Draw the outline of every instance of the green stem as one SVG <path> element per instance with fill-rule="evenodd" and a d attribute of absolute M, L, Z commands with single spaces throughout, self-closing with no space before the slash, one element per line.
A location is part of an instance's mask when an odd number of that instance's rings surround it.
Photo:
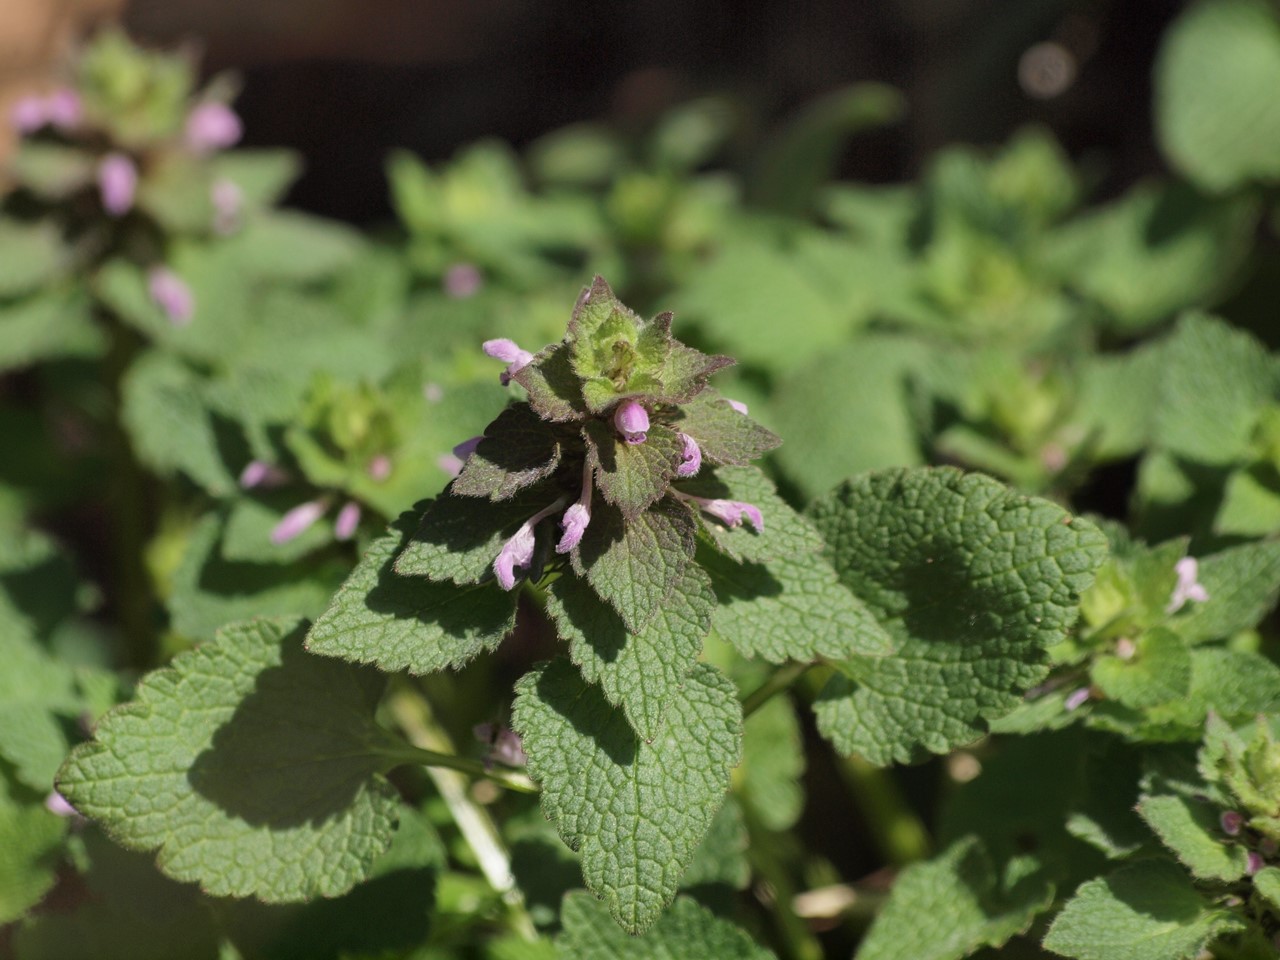
<path fill-rule="evenodd" d="M 790 688 L 814 663 L 790 663 L 776 669 L 763 684 L 742 700 L 742 710 L 744 718 L 749 716 L 761 707 L 776 694 Z"/>
<path fill-rule="evenodd" d="M 770 914 L 785 955 L 793 960 L 822 960 L 824 953 L 821 943 L 810 929 L 808 923 L 794 911 L 794 902 L 797 891 L 785 859 L 779 856 L 773 836 L 759 821 L 749 802 L 742 798 L 742 806 L 749 834 L 748 856 L 754 873 L 766 886 L 772 897 Z"/>
<path fill-rule="evenodd" d="M 893 866 L 902 866 L 928 857 L 931 839 L 920 818 L 914 814 L 890 773 L 874 766 L 858 756 L 837 757 L 838 770 L 854 797 L 869 826 L 880 853 Z"/>
<path fill-rule="evenodd" d="M 436 720 L 429 704 L 420 691 L 406 683 L 396 684 L 388 702 L 391 713 L 417 751 L 406 752 L 407 758 L 423 762 L 422 755 L 448 763 L 428 763 L 426 769 L 464 839 L 471 848 L 488 882 L 501 896 L 508 908 L 514 929 L 527 941 L 538 940 L 538 934 L 511 869 L 510 857 L 495 822 L 483 808 L 472 800 L 468 791 L 469 783 L 459 766 L 470 762 L 456 756 L 449 736 Z M 475 762 L 483 774 L 483 765 Z"/>
<path fill-rule="evenodd" d="M 402 744 L 396 744 L 383 752 L 389 759 L 431 767 L 451 769 L 470 776 L 486 779 L 509 789 L 528 794 L 538 794 L 539 786 L 525 775 L 518 772 L 487 766 L 481 761 L 473 759 Z"/>
<path fill-rule="evenodd" d="M 147 505 L 149 480 L 134 456 L 130 440 L 122 422 L 122 382 L 138 350 L 137 338 L 112 317 L 104 316 L 103 320 L 111 335 L 111 347 L 105 365 L 106 385 L 111 405 L 109 431 L 110 480 L 108 486 L 108 505 L 113 533 L 115 583 L 112 590 L 123 640 L 127 665 L 140 671 L 148 669 L 155 664 L 158 648 L 152 584 L 146 566 L 145 551 L 150 515 Z"/>

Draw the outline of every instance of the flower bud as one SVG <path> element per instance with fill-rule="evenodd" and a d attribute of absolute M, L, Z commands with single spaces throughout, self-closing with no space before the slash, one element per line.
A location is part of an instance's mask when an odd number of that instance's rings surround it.
<path fill-rule="evenodd" d="M 206 153 L 233 146 L 240 140 L 243 130 L 239 117 L 228 105 L 217 101 L 208 101 L 195 106 L 187 117 L 185 139 L 189 148 L 198 153 Z"/>
<path fill-rule="evenodd" d="M 633 444 L 645 443 L 650 423 L 648 412 L 637 400 L 625 400 L 617 408 L 614 415 L 614 423 L 616 427 L 628 443 Z"/>

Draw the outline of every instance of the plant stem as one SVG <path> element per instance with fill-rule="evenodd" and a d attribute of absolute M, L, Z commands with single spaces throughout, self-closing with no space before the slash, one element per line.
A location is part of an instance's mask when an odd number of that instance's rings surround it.
<path fill-rule="evenodd" d="M 147 494 L 148 478 L 134 456 L 130 440 L 121 419 L 123 380 L 138 349 L 137 338 L 113 317 L 105 315 L 101 318 L 110 331 L 111 343 L 105 366 L 106 384 L 110 402 L 109 445 L 110 465 L 108 499 L 113 538 L 115 584 L 112 591 L 125 648 L 127 666 L 143 671 L 154 665 L 158 649 L 152 586 L 145 559 L 148 519 Z"/>
<path fill-rule="evenodd" d="M 748 717 L 775 695 L 787 689 L 814 664 L 808 663 L 790 663 L 778 668 L 755 690 L 742 699 L 742 710 L 744 718 Z"/>
<path fill-rule="evenodd" d="M 446 732 L 436 721 L 429 704 L 421 692 L 405 683 L 399 683 L 389 698 L 389 707 L 393 716 L 417 751 L 409 757 L 428 764 L 426 769 L 465 840 L 475 854 L 481 870 L 508 907 L 516 931 L 526 940 L 535 941 L 538 935 L 511 870 L 510 857 L 496 825 L 487 812 L 468 795 L 468 779 L 460 772 L 461 764 L 475 762 L 483 773 L 483 764 L 454 756 L 454 746 Z M 420 758 L 424 754 L 437 760 L 444 759 L 446 763 L 430 763 Z"/>
<path fill-rule="evenodd" d="M 391 758 L 430 767 L 448 768 L 473 777 L 483 778 L 509 789 L 528 794 L 538 794 L 539 786 L 525 775 L 515 771 L 487 767 L 483 762 L 473 759 L 412 746 L 407 748 L 401 746 L 399 750 L 389 750 L 384 754 Z"/>
<path fill-rule="evenodd" d="M 888 863 L 899 867 L 929 856 L 930 840 L 922 821 L 912 811 L 892 777 L 887 771 L 875 767 L 859 756 L 837 757 L 838 770 L 854 797 L 869 826 L 880 853 Z"/>
<path fill-rule="evenodd" d="M 741 803 L 749 834 L 748 856 L 754 873 L 766 886 L 772 901 L 770 913 L 777 934 L 784 948 L 785 955 L 793 960 L 822 960 L 824 953 L 820 943 L 809 927 L 808 923 L 795 912 L 793 905 L 797 892 L 786 862 L 776 849 L 776 842 L 770 832 L 760 823 L 749 802 L 742 798 Z"/>

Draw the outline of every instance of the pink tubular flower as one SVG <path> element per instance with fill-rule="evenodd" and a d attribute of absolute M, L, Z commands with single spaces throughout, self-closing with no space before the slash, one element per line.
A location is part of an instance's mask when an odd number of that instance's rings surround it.
<path fill-rule="evenodd" d="M 185 326 L 190 323 L 194 313 L 195 305 L 194 297 L 188 285 L 174 272 L 164 267 L 153 267 L 148 276 L 148 288 L 152 300 L 167 316 L 174 326 Z"/>
<path fill-rule="evenodd" d="M 748 406 L 744 402 L 726 398 L 730 406 L 736 411 L 741 414 L 746 415 L 748 414 Z"/>
<path fill-rule="evenodd" d="M 1249 851 L 1246 860 L 1246 875 L 1253 876 L 1263 869 L 1266 865 L 1264 858 L 1257 851 Z"/>
<path fill-rule="evenodd" d="M 552 504 L 535 514 L 523 523 L 514 535 L 505 542 L 493 564 L 493 569 L 500 587 L 505 591 L 511 591 L 515 586 L 517 568 L 528 567 L 532 561 L 536 541 L 534 532 L 536 525 L 548 516 L 564 507 L 566 497 L 561 497 Z"/>
<path fill-rule="evenodd" d="M 57 816 L 67 818 L 80 818 L 79 813 L 60 792 L 54 789 L 46 798 L 44 804 L 46 809 Z"/>
<path fill-rule="evenodd" d="M 280 486 L 288 480 L 288 475 L 278 467 L 260 460 L 253 460 L 245 466 L 239 477 L 239 485 L 244 489 L 250 489 L 261 486 L 268 487 Z"/>
<path fill-rule="evenodd" d="M 591 508 L 593 471 L 589 463 L 584 463 L 582 491 L 579 499 L 566 510 L 560 522 L 563 533 L 555 549 L 558 554 L 568 554 L 579 544 L 591 519 Z"/>
<path fill-rule="evenodd" d="M 444 472 L 448 474 L 452 477 L 457 477 L 461 472 L 465 462 L 454 454 L 450 453 L 439 456 L 436 461 L 438 467 Z"/>
<path fill-rule="evenodd" d="M 1195 557 L 1186 556 L 1175 563 L 1177 581 L 1165 610 L 1167 614 L 1177 613 L 1189 600 L 1202 603 L 1209 600 L 1209 595 L 1203 585 L 1198 582 L 1198 562 Z"/>
<path fill-rule="evenodd" d="M 328 503 L 322 498 L 302 503 L 286 513 L 273 529 L 270 535 L 271 542 L 277 546 L 294 539 L 302 534 L 317 522 L 327 509 Z"/>
<path fill-rule="evenodd" d="M 501 338 L 485 341 L 482 345 L 483 352 L 492 358 L 502 360 L 508 363 L 507 368 L 500 375 L 500 381 L 505 387 L 517 372 L 533 360 L 533 354 L 522 349 L 510 339 Z"/>
<path fill-rule="evenodd" d="M 732 528 L 740 527 L 745 519 L 758 533 L 763 531 L 764 523 L 761 511 L 754 505 L 746 502 L 723 499 L 706 498 L 684 493 L 673 488 L 672 491 L 678 499 L 695 504 L 702 511 L 714 517 Z"/>
<path fill-rule="evenodd" d="M 45 99 L 45 108 L 49 123 L 59 130 L 66 131 L 79 126 L 83 116 L 83 106 L 79 94 L 71 88 L 64 87 L 56 90 Z"/>
<path fill-rule="evenodd" d="M 650 423 L 648 412 L 637 400 L 625 400 L 617 408 L 614 415 L 614 425 L 629 444 L 645 443 Z"/>
<path fill-rule="evenodd" d="M 676 472 L 677 477 L 686 478 L 693 477 L 699 472 L 702 460 L 702 456 L 700 448 L 696 441 L 689 435 L 682 433 L 678 434 L 682 443 L 681 462 L 677 467 Z"/>
<path fill-rule="evenodd" d="M 1091 697 L 1091 691 L 1089 687 L 1085 686 L 1077 689 L 1067 696 L 1064 702 L 1064 708 L 1068 711 L 1074 711 L 1084 704 Z"/>
<path fill-rule="evenodd" d="M 239 117 L 228 105 L 217 101 L 208 101 L 195 106 L 188 116 L 185 131 L 185 140 L 188 147 L 198 153 L 206 153 L 233 146 L 240 140 L 243 130 Z"/>
<path fill-rule="evenodd" d="M 442 280 L 442 286 L 446 295 L 454 299 L 467 299 L 479 292 L 483 285 L 483 277 L 480 271 L 475 265 L 466 262 L 452 264 L 445 270 Z"/>
<path fill-rule="evenodd" d="M 356 501 L 347 501 L 340 510 L 335 521 L 334 530 L 336 539 L 340 541 L 350 540 L 355 534 L 361 517 L 361 507 Z"/>
<path fill-rule="evenodd" d="M 48 103 L 44 97 L 30 95 L 19 98 L 11 107 L 9 117 L 11 126 L 17 134 L 24 135 L 31 134 L 44 127 L 50 121 Z"/>
<path fill-rule="evenodd" d="M 239 186 L 229 179 L 219 178 L 211 184 L 210 197 L 214 213 L 213 228 L 215 233 L 225 236 L 235 232 L 240 227 L 240 216 L 243 203 L 243 194 Z"/>
<path fill-rule="evenodd" d="M 103 208 L 110 216 L 119 217 L 128 212 L 133 206 L 138 180 L 138 170 L 132 159 L 121 153 L 116 152 L 108 154 L 100 161 L 97 171 L 97 179 Z"/>
<path fill-rule="evenodd" d="M 1227 835 L 1233 837 L 1238 836 L 1242 829 L 1244 822 L 1244 817 L 1239 811 L 1231 810 L 1223 812 L 1220 816 L 1220 825 L 1223 832 Z"/>
<path fill-rule="evenodd" d="M 390 476 L 392 469 L 392 463 L 390 458 L 384 454 L 379 454 L 372 458 L 367 466 L 366 471 L 370 478 L 380 483 L 386 481 Z"/>

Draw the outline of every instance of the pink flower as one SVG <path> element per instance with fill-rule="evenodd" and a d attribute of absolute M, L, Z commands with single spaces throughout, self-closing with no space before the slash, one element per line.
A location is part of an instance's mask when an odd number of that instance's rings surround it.
<path fill-rule="evenodd" d="M 493 564 L 493 569 L 500 587 L 505 591 L 513 590 L 516 582 L 516 569 L 527 567 L 531 564 L 536 543 L 535 530 L 537 524 L 547 517 L 563 508 L 566 497 L 561 497 L 553 503 L 526 520 L 512 537 L 508 539 L 501 549 Z"/>
<path fill-rule="evenodd" d="M 44 127 L 50 120 L 47 101 L 41 96 L 30 95 L 19 98 L 10 109 L 10 125 L 20 135 L 30 134 Z"/>
<path fill-rule="evenodd" d="M 49 123 L 62 132 L 79 126 L 83 116 L 83 105 L 79 94 L 71 88 L 64 87 L 56 90 L 45 99 L 45 107 Z"/>
<path fill-rule="evenodd" d="M 460 473 L 464 465 L 464 461 L 455 455 L 451 453 L 439 456 L 436 461 L 438 467 L 444 472 L 453 477 L 457 477 Z"/>
<path fill-rule="evenodd" d="M 377 482 L 385 482 L 390 476 L 392 469 L 392 463 L 390 458 L 384 454 L 373 456 L 366 469 L 369 476 Z"/>
<path fill-rule="evenodd" d="M 700 448 L 696 441 L 689 435 L 680 432 L 679 437 L 682 443 L 681 462 L 677 467 L 676 472 L 677 477 L 686 478 L 694 476 L 699 472 L 702 460 L 702 456 Z"/>
<path fill-rule="evenodd" d="M 1198 561 L 1192 556 L 1181 558 L 1175 565 L 1177 581 L 1165 610 L 1167 614 L 1177 613 L 1188 601 L 1205 602 L 1209 600 L 1209 595 L 1203 585 L 1198 582 Z"/>
<path fill-rule="evenodd" d="M 748 406 L 744 402 L 726 398 L 730 406 L 736 411 L 741 414 L 746 415 L 748 414 Z"/>
<path fill-rule="evenodd" d="M 500 376 L 500 381 L 505 387 L 517 372 L 533 360 L 533 354 L 520 348 L 511 339 L 502 338 L 485 341 L 482 345 L 483 352 L 492 358 L 502 360 L 509 364 Z"/>
<path fill-rule="evenodd" d="M 272 487 L 281 485 L 288 480 L 288 475 L 278 467 L 260 460 L 252 460 L 241 472 L 238 482 L 242 489 L 251 489 L 259 486 Z"/>
<path fill-rule="evenodd" d="M 483 277 L 480 271 L 475 265 L 468 263 L 456 263 L 449 266 L 444 273 L 442 281 L 443 289 L 447 296 L 454 299 L 466 299 L 475 295 L 483 287 Z"/>
<path fill-rule="evenodd" d="M 116 152 L 107 154 L 100 162 L 97 171 L 97 179 L 103 208 L 110 216 L 119 217 L 127 213 L 133 206 L 138 180 L 138 171 L 134 161 L 124 154 Z"/>
<path fill-rule="evenodd" d="M 317 522 L 326 510 L 328 505 L 325 499 L 321 498 L 300 504 L 287 512 L 272 530 L 269 538 L 273 544 L 280 545 L 294 539 L 302 534 Z"/>
<path fill-rule="evenodd" d="M 185 326 L 190 323 L 194 313 L 195 305 L 194 297 L 188 285 L 175 273 L 165 267 L 153 267 L 148 276 L 148 287 L 151 298 L 156 305 L 162 309 L 174 326 Z"/>
<path fill-rule="evenodd" d="M 1220 816 L 1220 825 L 1222 830 L 1226 835 L 1234 837 L 1239 835 L 1244 823 L 1244 817 L 1240 812 L 1233 810 L 1229 810 L 1223 812 Z"/>
<path fill-rule="evenodd" d="M 206 153 L 232 146 L 240 140 L 243 130 L 240 119 L 230 107 L 223 103 L 215 101 L 207 101 L 194 107 L 188 116 L 185 131 L 185 140 L 189 148 L 198 153 Z"/>
<path fill-rule="evenodd" d="M 579 500 L 570 506 L 565 512 L 561 520 L 563 534 L 555 549 L 558 554 L 570 553 L 580 542 L 591 519 L 591 509 L 593 470 L 589 464 L 584 463 L 582 488 Z"/>
<path fill-rule="evenodd" d="M 348 501 L 340 510 L 336 518 L 334 528 L 336 539 L 340 541 L 350 540 L 356 533 L 361 516 L 361 507 L 356 501 Z"/>
<path fill-rule="evenodd" d="M 614 424 L 628 444 L 637 444 L 644 443 L 647 437 L 647 431 L 650 427 L 650 420 L 646 409 L 636 400 L 625 400 L 617 408 L 614 415 Z"/>
<path fill-rule="evenodd" d="M 758 533 L 763 531 L 764 523 L 761 511 L 754 505 L 746 502 L 723 499 L 704 498 L 684 493 L 673 488 L 672 491 L 678 499 L 695 504 L 700 510 L 719 520 L 729 527 L 734 528 L 741 526 L 745 519 Z"/>
<path fill-rule="evenodd" d="M 1068 711 L 1074 711 L 1084 704 L 1091 697 L 1091 691 L 1089 687 L 1085 686 L 1077 689 L 1067 696 L 1064 702 L 1064 708 Z"/>
<path fill-rule="evenodd" d="M 79 818 L 80 814 L 59 791 L 54 790 L 46 797 L 44 805 L 49 811 L 57 816 L 67 818 L 73 817 Z"/>

